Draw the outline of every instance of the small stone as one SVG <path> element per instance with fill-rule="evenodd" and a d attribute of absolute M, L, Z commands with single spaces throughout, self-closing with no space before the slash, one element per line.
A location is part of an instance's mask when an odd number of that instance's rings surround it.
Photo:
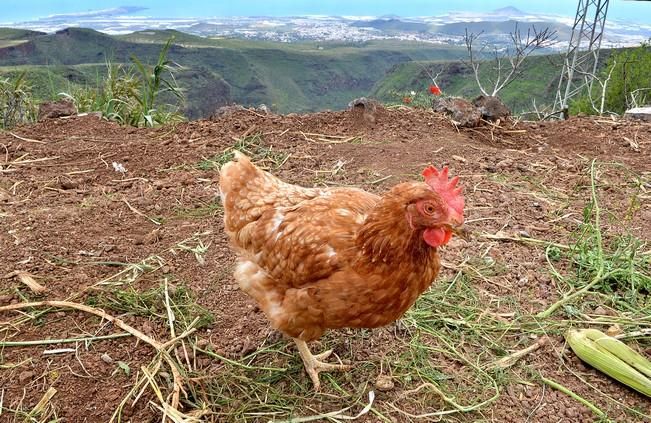
<path fill-rule="evenodd" d="M 72 181 L 61 181 L 60 184 L 61 188 L 65 190 L 74 189 L 78 187 L 78 185 L 76 182 Z"/>
<path fill-rule="evenodd" d="M 171 270 L 170 266 L 166 265 L 162 267 L 162 273 L 165 274 L 169 274 Z"/>
<path fill-rule="evenodd" d="M 578 413 L 577 413 L 576 409 L 569 407 L 565 409 L 565 415 L 569 418 L 573 418 L 577 417 Z"/>
<path fill-rule="evenodd" d="M 502 169 L 510 167 L 513 165 L 513 160 L 509 158 L 505 158 L 507 159 L 502 160 L 495 165 L 496 168 L 498 169 Z"/>
<path fill-rule="evenodd" d="M 623 331 L 620 325 L 618 324 L 614 324 L 607 329 L 606 334 L 609 336 L 613 336 L 613 337 L 623 333 Z"/>
<path fill-rule="evenodd" d="M 53 315 L 57 318 L 64 318 L 66 315 L 66 313 L 62 311 L 58 311 L 60 312 L 57 312 Z"/>
<path fill-rule="evenodd" d="M 20 383 L 24 383 L 28 380 L 32 379 L 35 373 L 32 371 L 24 371 L 19 374 L 18 379 Z"/>
<path fill-rule="evenodd" d="M 531 238 L 531 236 L 526 230 L 522 230 L 518 232 L 519 236 L 525 238 Z"/>
<path fill-rule="evenodd" d="M 433 100 L 432 105 L 434 111 L 448 115 L 459 127 L 475 127 L 479 125 L 482 115 L 481 111 L 476 107 L 465 99 L 457 97 L 442 97 Z"/>
<path fill-rule="evenodd" d="M 377 117 L 377 110 L 380 104 L 375 100 L 366 98 L 366 96 L 352 100 L 348 105 L 354 120 L 359 124 L 375 125 Z"/>
<path fill-rule="evenodd" d="M 608 314 L 606 310 L 603 306 L 599 306 L 594 310 L 594 314 L 599 315 L 606 315 Z"/>
<path fill-rule="evenodd" d="M 395 385 L 391 377 L 387 375 L 379 375 L 375 383 L 376 388 L 380 391 L 386 392 L 392 390 L 395 386 Z"/>
<path fill-rule="evenodd" d="M 479 109 L 484 119 L 492 121 L 496 121 L 503 120 L 512 114 L 509 109 L 498 96 L 485 96 L 481 95 L 473 100 L 473 105 Z"/>
<path fill-rule="evenodd" d="M 72 100 L 66 99 L 61 100 L 41 103 L 39 106 L 38 115 L 38 121 L 42 121 L 46 119 L 58 118 L 60 117 L 69 116 L 77 114 L 77 110 Z"/>
<path fill-rule="evenodd" d="M 211 120 L 216 120 L 222 118 L 227 117 L 232 114 L 245 109 L 242 105 L 229 105 L 227 106 L 223 106 L 218 108 L 209 118 Z"/>
<path fill-rule="evenodd" d="M 113 360 L 107 353 L 103 353 L 101 356 L 102 361 L 103 361 L 108 364 L 110 364 L 114 361 Z"/>
<path fill-rule="evenodd" d="M 199 339 L 196 344 L 198 348 L 205 348 L 207 345 L 208 347 L 209 341 L 206 339 Z"/>

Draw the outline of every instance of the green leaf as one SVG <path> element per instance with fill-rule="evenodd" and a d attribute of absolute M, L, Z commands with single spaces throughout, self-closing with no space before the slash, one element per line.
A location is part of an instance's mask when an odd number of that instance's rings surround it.
<path fill-rule="evenodd" d="M 117 364 L 119 368 L 123 370 L 126 375 L 129 376 L 130 374 L 130 366 L 126 363 L 122 361 L 117 361 Z"/>

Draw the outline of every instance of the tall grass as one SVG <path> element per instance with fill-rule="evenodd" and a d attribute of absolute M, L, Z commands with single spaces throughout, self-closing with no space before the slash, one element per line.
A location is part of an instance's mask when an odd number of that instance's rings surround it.
<path fill-rule="evenodd" d="M 8 78 L 0 79 L 0 124 L 3 129 L 9 129 L 17 125 L 34 121 L 36 117 L 37 111 L 33 98 L 30 85 L 26 81 L 26 72 L 22 72 L 18 77 L 13 80 Z"/>
<path fill-rule="evenodd" d="M 145 64 L 135 55 L 130 56 L 132 64 L 128 65 L 107 61 L 107 72 L 106 77 L 103 81 L 99 80 L 96 87 L 76 88 L 60 95 L 72 99 L 79 112 L 101 112 L 104 117 L 124 125 L 140 127 L 151 127 L 163 124 L 181 121 L 185 119 L 180 112 L 184 97 L 174 78 L 174 72 L 180 68 L 167 58 L 173 40 L 173 36 L 166 43 L 161 50 L 156 64 L 152 65 Z M 161 95 L 165 93 L 169 93 L 177 100 L 175 104 L 161 103 Z"/>

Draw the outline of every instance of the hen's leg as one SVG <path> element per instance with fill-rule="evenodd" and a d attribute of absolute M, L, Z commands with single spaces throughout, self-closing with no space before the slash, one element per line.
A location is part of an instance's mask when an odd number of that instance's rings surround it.
<path fill-rule="evenodd" d="M 319 373 L 322 371 L 343 370 L 347 370 L 351 368 L 349 365 L 325 363 L 320 361 L 327 358 L 332 353 L 332 349 L 320 354 L 313 355 L 310 351 L 305 341 L 295 338 L 293 338 L 297 346 L 300 355 L 304 363 L 305 368 L 313 383 L 316 391 L 320 389 Z"/>

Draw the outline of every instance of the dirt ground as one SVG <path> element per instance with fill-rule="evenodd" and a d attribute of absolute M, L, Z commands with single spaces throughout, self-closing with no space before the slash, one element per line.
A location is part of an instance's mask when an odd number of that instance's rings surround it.
<path fill-rule="evenodd" d="M 171 338 L 164 306 L 148 314 L 130 310 L 115 292 L 131 289 L 141 293 L 167 283 L 174 291 L 183 285 L 213 318 L 172 351 L 187 368 L 190 388 L 181 393 L 181 404 L 203 404 L 205 421 L 264 421 L 324 413 L 352 406 L 345 414 L 354 415 L 366 404 L 369 389 L 376 393 L 373 411 L 359 421 L 415 421 L 419 415 L 453 408 L 432 391 L 412 391 L 431 379 L 404 364 L 405 352 L 414 346 L 415 329 L 396 326 L 368 331 L 337 331 L 322 340 L 343 359 L 358 364 L 351 377 L 323 378 L 324 391 L 315 395 L 292 343 L 273 332 L 255 304 L 236 288 L 232 276 L 234 258 L 223 233 L 217 186 L 218 157 L 240 139 L 257 135 L 255 148 L 274 173 L 289 182 L 307 185 L 352 185 L 380 193 L 397 182 L 416 178 L 427 164 L 449 165 L 452 173 L 460 176 L 465 188 L 467 225 L 476 234 L 470 242 L 455 240 L 440 253 L 446 265 L 434 285 L 445 289 L 465 264 L 486 256 L 504 270 L 469 279 L 468 290 L 482 300 L 485 311 L 507 323 L 516 316 L 540 312 L 560 297 L 542 245 L 491 238 L 484 235 L 524 236 L 558 243 L 569 243 L 589 199 L 590 163 L 595 157 L 600 162 L 599 187 L 605 237 L 628 230 L 646 242 L 651 229 L 651 158 L 651 124 L 601 118 L 574 118 L 561 122 L 511 122 L 459 130 L 445 117 L 423 109 L 379 109 L 374 125 L 343 111 L 281 116 L 242 110 L 225 117 L 153 129 L 126 128 L 91 116 L 55 119 L 0 134 L 0 306 L 38 300 L 66 300 L 98 307 L 163 343 Z M 56 389 L 47 406 L 53 422 L 107 422 L 126 398 L 120 421 L 142 422 L 161 421 L 155 390 L 142 388 L 142 398 L 128 395 L 156 354 L 152 347 L 132 336 L 87 342 L 5 346 L 0 351 L 0 421 L 41 421 L 25 419 L 51 386 Z M 546 422 L 597 421 L 595 414 L 579 402 L 541 382 L 539 375 L 552 379 L 592 402 L 615 421 L 647 421 L 651 412 L 648 399 L 581 363 L 566 345 L 560 330 L 549 332 L 550 341 L 496 377 L 499 398 L 473 410 L 442 416 L 443 421 Z M 62 308 L 39 307 L 0 314 L 0 338 L 6 342 L 102 336 L 120 332 L 113 324 L 85 312 Z M 450 327 L 456 313 L 443 308 L 435 310 L 447 320 L 440 326 L 457 337 L 459 353 L 481 364 L 532 344 L 540 334 L 505 331 L 499 338 L 502 350 L 466 338 L 464 326 Z M 470 366 L 441 354 L 440 345 L 432 344 L 428 358 L 437 368 L 441 383 L 464 406 L 494 396 L 489 386 L 462 386 L 444 383 Z M 255 400 L 237 400 L 264 366 L 287 369 L 255 386 Z M 609 315 L 614 311 L 593 297 L 577 301 L 582 316 Z M 48 291 L 40 294 L 29 291 L 15 271 L 27 272 Z M 393 375 L 392 388 L 375 389 L 379 374 Z M 227 369 L 240 379 L 219 378 Z M 101 301 L 118 297 L 111 307 Z M 648 328 L 651 322 L 645 320 L 636 327 Z M 555 319 L 566 321 L 563 311 Z M 639 342 L 642 351 L 650 345 Z"/>

